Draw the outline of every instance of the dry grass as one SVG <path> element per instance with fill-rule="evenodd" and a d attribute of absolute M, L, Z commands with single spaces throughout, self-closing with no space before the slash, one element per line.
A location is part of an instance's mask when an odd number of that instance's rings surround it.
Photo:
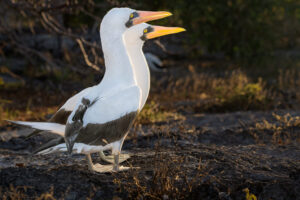
<path fill-rule="evenodd" d="M 171 76 L 167 79 L 153 81 L 156 85 L 153 87 L 160 90 L 153 90 L 158 94 L 156 98 L 163 101 L 174 101 L 195 100 L 202 104 L 202 111 L 208 111 L 221 110 L 225 111 L 236 110 L 265 109 L 269 108 L 267 104 L 271 96 L 263 80 L 260 78 L 256 81 L 253 80 L 246 75 L 246 73 L 240 70 L 236 70 L 226 73 L 222 76 L 217 76 L 214 74 L 197 72 L 194 66 L 189 65 L 189 70 L 190 72 L 188 76 L 180 77 L 173 77 Z"/>
<path fill-rule="evenodd" d="M 277 95 L 278 97 L 279 103 L 287 105 L 290 108 L 299 108 L 300 98 L 300 89 L 299 91 L 300 85 L 300 71 L 295 69 L 289 69 L 291 70 L 280 71 L 280 74 L 277 80 L 278 86 L 278 91 Z"/>
<path fill-rule="evenodd" d="M 203 175 L 201 172 L 201 167 L 195 167 L 195 174 L 192 178 L 187 176 L 188 173 L 182 168 L 186 162 L 185 160 L 186 158 L 182 156 L 178 156 L 172 157 L 172 155 L 167 155 L 166 153 L 156 152 L 155 157 L 152 161 L 154 165 L 149 172 L 144 174 L 140 171 L 135 171 L 131 174 L 126 174 L 121 178 L 119 177 L 114 179 L 114 183 L 119 185 L 120 192 L 124 192 L 128 195 L 128 199 L 186 199 L 195 188 L 200 184 L 201 178 Z"/>
<path fill-rule="evenodd" d="M 186 118 L 182 115 L 176 112 L 172 112 L 165 110 L 160 107 L 159 103 L 153 102 L 155 101 L 151 101 L 147 103 L 139 115 L 137 120 L 138 122 L 139 123 L 146 124 L 158 122 L 173 120 L 181 120 Z"/>
<path fill-rule="evenodd" d="M 257 135 L 261 135 L 262 137 L 266 137 L 266 135 L 271 135 L 272 139 L 272 143 L 275 145 L 287 145 L 291 143 L 300 139 L 300 135 L 297 130 L 299 130 L 300 126 L 300 117 L 298 116 L 293 116 L 290 114 L 280 115 L 273 113 L 273 116 L 275 120 L 274 122 L 270 122 L 266 120 L 261 121 L 263 122 L 257 123 L 255 124 L 255 128 L 249 128 L 252 130 L 249 132 L 257 132 L 254 134 L 258 137 Z"/>
<path fill-rule="evenodd" d="M 0 105 L 0 126 L 2 126 L 8 124 L 5 120 L 9 120 L 8 119 L 12 120 L 29 121 L 29 120 L 36 121 L 44 121 L 46 120 L 45 116 L 48 114 L 50 114 L 56 112 L 57 108 L 56 106 L 52 107 L 47 107 L 27 108 L 25 110 L 21 109 L 11 109 L 5 108 L 5 105 L 1 104 Z"/>
<path fill-rule="evenodd" d="M 300 102 L 300 74 L 299 70 L 295 69 L 280 71 L 277 78 L 276 72 L 273 77 L 269 77 L 263 78 L 259 76 L 255 78 L 251 78 L 247 71 L 239 69 L 228 70 L 224 69 L 222 72 L 214 71 L 203 72 L 198 70 L 204 69 L 190 64 L 187 65 L 188 71 L 181 71 L 176 74 L 166 75 L 165 77 L 158 79 L 154 79 L 151 84 L 153 85 L 152 90 L 152 95 L 156 101 L 166 102 L 187 101 L 193 101 L 197 108 L 195 112 L 224 112 L 240 110 L 267 110 L 279 108 L 299 108 Z M 262 69 L 259 70 L 261 73 Z"/>

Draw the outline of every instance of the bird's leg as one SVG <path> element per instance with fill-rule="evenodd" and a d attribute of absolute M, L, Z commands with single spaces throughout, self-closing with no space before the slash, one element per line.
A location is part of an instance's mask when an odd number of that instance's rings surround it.
<path fill-rule="evenodd" d="M 113 171 L 116 171 L 114 172 L 129 170 L 130 168 L 131 167 L 120 166 L 119 163 L 120 152 L 117 153 L 112 156 L 114 156 Z M 134 167 L 133 168 L 137 169 L 140 167 Z"/>
<path fill-rule="evenodd" d="M 119 154 L 119 163 L 121 163 L 125 161 L 130 158 L 130 155 L 128 154 Z M 122 148 L 122 147 L 126 137 L 128 135 L 128 131 L 126 134 L 122 139 L 120 146 L 120 153 Z"/>
<path fill-rule="evenodd" d="M 100 159 L 101 157 L 101 160 L 111 163 L 112 162 L 107 161 L 109 160 L 107 156 L 105 155 L 103 151 L 99 151 L 99 154 L 98 152 Z"/>
<path fill-rule="evenodd" d="M 124 171 L 130 169 L 130 167 L 128 167 L 120 166 L 119 163 L 120 152 L 117 152 L 119 153 L 112 155 L 114 156 L 113 171 L 117 172 L 120 171 Z"/>
<path fill-rule="evenodd" d="M 119 164 L 120 154 L 122 146 L 124 139 L 126 136 L 122 139 L 123 140 L 114 143 L 113 145 L 112 152 L 113 157 L 114 155 L 113 171 L 122 171 L 127 170 L 130 168 L 128 167 L 120 166 Z"/>
<path fill-rule="evenodd" d="M 94 168 L 93 170 L 94 166 L 92 162 L 91 155 L 90 154 L 86 154 L 86 158 L 88 163 L 88 168 L 90 171 L 94 171 Z"/>
<path fill-rule="evenodd" d="M 100 157 L 103 161 L 114 164 L 115 162 L 115 157 L 114 155 L 110 155 L 106 156 L 103 152 L 104 151 L 100 151 L 99 154 Z M 120 163 L 124 162 L 125 161 L 130 158 L 130 155 L 128 154 L 123 154 L 119 153 L 118 156 L 119 156 L 118 161 Z M 120 153 L 121 151 L 121 149 L 125 139 L 128 133 L 129 132 L 127 132 L 120 142 L 119 144 L 120 146 L 118 147 L 119 151 Z"/>
<path fill-rule="evenodd" d="M 120 153 L 116 154 L 118 155 L 114 155 L 114 159 L 113 170 L 115 171 L 119 171 L 120 167 L 119 166 L 119 159 Z"/>

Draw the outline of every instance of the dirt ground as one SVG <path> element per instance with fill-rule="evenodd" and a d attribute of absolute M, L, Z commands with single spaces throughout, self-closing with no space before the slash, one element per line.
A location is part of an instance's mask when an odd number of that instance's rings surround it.
<path fill-rule="evenodd" d="M 300 199 L 300 128 L 290 123 L 284 123 L 276 118 L 290 112 L 289 119 L 300 115 L 299 111 L 282 110 L 274 112 L 237 112 L 221 114 L 185 114 L 183 119 L 165 121 L 139 126 L 133 130 L 131 134 L 125 142 L 123 150 L 130 153 L 132 157 L 123 165 L 137 167 L 128 171 L 117 173 L 98 174 L 88 171 L 85 155 L 61 153 L 47 155 L 33 155 L 29 153 L 45 141 L 50 135 L 27 138 L 28 130 L 14 128 L 7 132 L 7 127 L 2 129 L 0 135 L 0 193 L 4 199 L 55 199 L 180 199 L 246 199 L 246 188 L 259 199 Z M 94 162 L 100 162 L 98 155 L 93 155 Z"/>

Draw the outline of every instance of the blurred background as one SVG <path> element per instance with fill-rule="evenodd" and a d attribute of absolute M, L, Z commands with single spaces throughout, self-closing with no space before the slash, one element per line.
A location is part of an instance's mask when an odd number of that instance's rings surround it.
<path fill-rule="evenodd" d="M 7 125 L 2 119 L 29 120 L 46 120 L 52 114 L 70 97 L 86 87 L 99 83 L 105 70 L 99 35 L 99 25 L 106 12 L 113 7 L 129 7 L 139 10 L 163 10 L 172 12 L 173 16 L 151 24 L 186 27 L 187 32 L 146 42 L 144 51 L 161 60 L 151 64 L 155 66 L 151 71 L 151 92 L 146 107 L 139 118 L 139 123 L 149 123 L 167 119 L 179 118 L 190 113 L 230 112 L 234 111 L 292 109 L 298 109 L 300 100 L 300 0 L 266 0 L 262 1 L 230 0 L 219 1 L 201 0 L 188 1 L 172 0 L 159 1 L 155 0 L 140 1 L 136 0 L 90 0 L 86 1 L 74 0 L 1 0 L 0 6 L 0 125 Z"/>

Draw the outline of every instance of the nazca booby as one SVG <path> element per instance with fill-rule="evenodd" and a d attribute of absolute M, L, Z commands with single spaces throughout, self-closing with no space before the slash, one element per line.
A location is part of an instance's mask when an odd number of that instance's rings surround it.
<path fill-rule="evenodd" d="M 121 38 L 123 33 L 132 26 L 145 22 L 159 19 L 167 17 L 173 15 L 169 12 L 163 11 L 139 11 L 128 8 L 113 8 L 107 13 L 103 19 L 100 30 L 101 40 L 102 44 L 107 46 L 111 46 L 111 43 L 105 41 L 110 41 L 116 38 Z M 77 104 L 81 100 L 84 95 L 88 94 L 93 87 L 90 87 L 83 90 L 77 94 L 68 99 L 64 105 L 57 111 L 49 121 L 61 124 L 66 124 L 68 117 L 74 109 Z M 145 103 L 148 96 L 150 85 L 150 80 L 148 66 L 144 61 L 143 56 L 138 59 L 133 59 L 132 63 L 135 71 L 137 70 L 139 71 L 143 70 L 143 74 L 142 78 L 138 77 L 137 83 L 142 91 L 142 103 L 140 107 L 140 111 L 142 109 Z M 56 138 L 43 145 L 36 149 L 35 153 L 50 147 L 64 142 L 63 136 L 60 138 Z M 100 152 L 100 157 L 107 162 L 113 163 L 114 161 L 111 156 L 105 156 L 101 150 Z M 129 154 L 120 154 L 120 162 L 122 162 L 129 158 Z M 130 50 L 127 50 L 129 57 L 135 57 L 135 49 L 131 48 Z M 56 130 L 51 132 L 58 134 Z M 40 131 L 36 131 L 33 133 L 37 133 Z M 45 127 L 45 124 L 42 125 Z"/>
<path fill-rule="evenodd" d="M 83 95 L 81 102 L 78 102 L 68 119 L 67 126 L 51 123 L 56 126 L 56 131 L 64 136 L 67 146 L 69 152 L 72 152 L 74 143 L 76 142 L 74 149 L 79 153 L 84 153 L 88 155 L 89 168 L 96 171 L 102 172 L 107 171 L 119 171 L 118 157 L 121 150 L 123 139 L 127 134 L 129 128 L 138 112 L 140 107 L 143 103 L 141 90 L 137 83 L 136 76 L 130 62 L 130 59 L 126 53 L 124 46 L 120 45 L 124 41 L 120 40 L 113 41 L 121 47 L 113 52 L 105 53 L 105 60 L 107 68 L 103 81 L 98 85 L 92 88 L 87 94 Z M 164 35 L 183 31 L 185 29 L 179 28 L 171 28 L 152 26 L 145 24 L 141 24 L 133 27 L 128 30 L 131 36 L 125 44 L 130 46 L 135 44 L 136 40 L 140 42 L 140 51 L 142 55 L 141 48 L 144 40 L 150 39 Z M 104 166 L 93 165 L 89 155 L 91 153 L 100 151 L 107 149 L 112 149 L 115 159 L 114 165 Z M 28 125 L 34 128 L 52 131 L 52 127 L 47 127 L 47 123 L 16 122 L 20 124 Z M 65 129 L 65 134 L 61 131 Z M 146 62 L 144 56 L 143 61 Z M 115 59 L 117 56 L 118 60 Z"/>

